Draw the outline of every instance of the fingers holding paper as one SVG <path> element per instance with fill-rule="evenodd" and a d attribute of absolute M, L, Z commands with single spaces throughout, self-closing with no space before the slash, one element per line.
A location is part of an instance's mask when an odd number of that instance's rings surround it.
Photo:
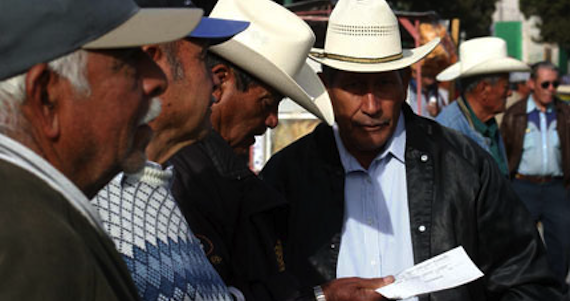
<path fill-rule="evenodd" d="M 368 301 L 387 300 L 379 293 L 374 290 L 379 288 L 385 286 L 394 282 L 394 277 L 390 276 L 380 278 L 376 278 L 368 279 L 355 277 L 336 279 L 322 285 L 321 286 L 327 301 Z"/>

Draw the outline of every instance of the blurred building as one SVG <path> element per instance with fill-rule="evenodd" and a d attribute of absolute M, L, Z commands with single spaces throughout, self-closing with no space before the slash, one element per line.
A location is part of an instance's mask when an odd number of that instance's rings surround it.
<path fill-rule="evenodd" d="M 545 43 L 538 43 L 534 42 L 539 38 L 540 32 L 536 25 L 538 20 L 537 16 L 526 19 L 519 9 L 519 0 L 501 0 L 497 2 L 495 12 L 493 16 L 494 25 L 492 31 L 494 35 L 502 38 L 507 41 L 509 55 L 530 64 L 543 60 L 547 60 L 559 66 L 562 74 L 568 73 L 568 56 L 565 51 L 561 51 L 557 45 Z"/>

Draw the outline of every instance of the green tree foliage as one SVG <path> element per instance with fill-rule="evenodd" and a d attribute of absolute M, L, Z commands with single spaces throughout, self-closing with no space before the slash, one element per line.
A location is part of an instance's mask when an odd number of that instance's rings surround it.
<path fill-rule="evenodd" d="M 471 38 L 489 35 L 491 30 L 492 22 L 492 16 L 495 10 L 495 5 L 498 0 L 387 0 L 393 9 L 403 11 L 412 11 L 416 12 L 435 11 L 441 17 L 445 19 L 459 18 L 461 21 L 461 30 L 466 33 L 466 38 Z M 290 3 L 311 2 L 307 0 L 273 0 L 284 5 L 285 2 Z M 549 2 L 547 0 L 527 0 L 541 2 L 539 1 Z M 331 3 L 336 3 L 338 0 L 331 0 Z M 559 1 L 570 1 L 570 0 L 556 0 Z"/>
<path fill-rule="evenodd" d="M 436 11 L 442 18 L 447 19 L 458 18 L 461 22 L 461 30 L 466 32 L 466 39 L 489 35 L 492 24 L 492 15 L 495 10 L 495 5 L 498 0 L 389 0 L 389 2 L 394 9 L 409 11 Z M 536 1 L 547 1 L 543 0 L 533 0 Z"/>
<path fill-rule="evenodd" d="M 520 8 L 524 15 L 528 18 L 532 16 L 536 16 L 540 18 L 538 26 L 541 33 L 540 41 L 553 43 L 557 43 L 561 47 L 569 51 L 570 49 L 570 34 L 567 33 L 570 31 L 570 19 L 568 15 L 570 11 L 570 0 L 519 0 Z"/>

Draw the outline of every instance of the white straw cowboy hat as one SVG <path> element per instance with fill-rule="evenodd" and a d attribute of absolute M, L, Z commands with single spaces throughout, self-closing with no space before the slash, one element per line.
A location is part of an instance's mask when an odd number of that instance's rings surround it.
<path fill-rule="evenodd" d="M 507 52 L 507 47 L 506 43 L 503 39 L 496 37 L 484 37 L 480 38 L 476 38 L 463 42 L 460 46 L 459 61 L 438 74 L 436 78 L 439 81 L 448 81 L 471 76 L 486 74 L 506 73 L 520 71 L 530 71 L 528 65 L 521 61 L 508 57 Z"/>
<path fill-rule="evenodd" d="M 422 46 L 414 49 L 402 49 L 398 20 L 385 0 L 339 0 L 329 19 L 324 49 L 313 49 L 310 54 L 310 58 L 334 69 L 356 72 L 383 72 L 401 69 L 409 66 L 420 60 L 435 48 L 439 42 L 439 37 Z"/>
<path fill-rule="evenodd" d="M 291 99 L 316 116 L 325 121 L 331 126 L 334 122 L 334 116 L 331 103 L 325 88 L 313 69 L 306 63 L 307 55 L 315 41 L 315 36 L 307 24 L 291 12 L 270 0 L 219 0 L 209 17 L 248 21 L 250 25 L 246 30 L 224 43 L 211 47 L 211 51 L 229 61 Z"/>

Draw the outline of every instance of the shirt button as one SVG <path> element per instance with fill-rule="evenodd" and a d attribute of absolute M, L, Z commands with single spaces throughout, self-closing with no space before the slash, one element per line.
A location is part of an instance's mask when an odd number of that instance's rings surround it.
<path fill-rule="evenodd" d="M 424 154 L 420 157 L 421 162 L 427 162 L 429 158 L 428 155 Z"/>
<path fill-rule="evenodd" d="M 426 227 L 424 225 L 420 225 L 418 228 L 419 231 L 421 232 L 425 232 L 426 231 Z"/>
<path fill-rule="evenodd" d="M 372 260 L 371 263 L 372 266 L 375 266 L 376 265 L 376 261 Z"/>
<path fill-rule="evenodd" d="M 332 249 L 335 249 L 336 247 L 336 246 L 334 243 L 330 245 L 331 250 Z"/>

